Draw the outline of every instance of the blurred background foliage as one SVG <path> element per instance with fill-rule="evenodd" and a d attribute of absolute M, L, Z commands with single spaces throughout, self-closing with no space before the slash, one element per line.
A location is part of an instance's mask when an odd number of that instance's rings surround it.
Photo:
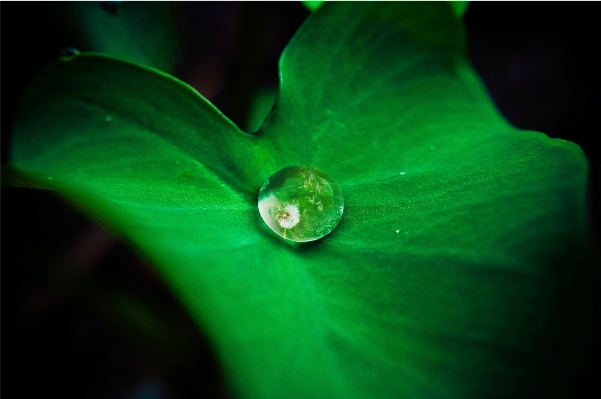
<path fill-rule="evenodd" d="M 27 397 L 40 394 L 84 398 L 230 398 L 218 362 L 209 343 L 146 260 L 109 232 L 93 223 L 49 191 L 2 187 L 2 256 L 4 283 L 5 349 L 5 380 L 12 384 L 24 378 L 28 384 L 19 384 L 19 396 Z M 256 131 L 277 95 L 279 53 L 311 12 L 299 2 L 155 3 L 150 12 L 138 3 L 89 3 L 79 8 L 59 3 L 1 3 L 6 22 L 2 54 L 2 164 L 7 161 L 10 134 L 20 95 L 36 71 L 45 64 L 76 49 L 102 51 L 106 43 L 87 29 L 92 23 L 101 24 L 123 44 L 116 55 L 165 70 L 190 84 L 246 131 Z M 599 237 L 599 146 L 594 144 L 599 131 L 601 76 L 596 56 L 601 45 L 601 3 L 551 3 L 541 4 L 472 2 L 464 16 L 472 61 L 502 113 L 518 128 L 535 130 L 578 143 L 590 160 L 591 236 Z M 589 388 L 599 393 L 600 352 L 598 343 L 588 359 L 588 372 L 580 377 L 583 397 Z M 157 15 L 168 25 L 164 32 L 152 24 Z"/>

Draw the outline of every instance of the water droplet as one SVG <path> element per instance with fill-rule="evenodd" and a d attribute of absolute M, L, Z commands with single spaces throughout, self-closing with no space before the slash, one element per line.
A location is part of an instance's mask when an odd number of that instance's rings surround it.
<path fill-rule="evenodd" d="M 344 205 L 342 192 L 338 184 L 326 173 L 314 167 L 306 165 L 296 165 L 283 168 L 268 178 L 260 189 L 258 200 L 259 211 L 266 224 L 275 232 L 284 238 L 292 241 L 301 242 L 318 240 L 331 232 L 338 224 L 342 216 Z"/>
<path fill-rule="evenodd" d="M 109 115 L 110 116 L 106 116 L 105 118 L 105 122 L 109 123 L 113 121 L 113 117 Z"/>
<path fill-rule="evenodd" d="M 62 48 L 59 52 L 59 56 L 62 60 L 67 61 L 74 59 L 76 57 L 82 53 L 77 48 L 71 47 L 64 47 L 66 48 Z"/>
<path fill-rule="evenodd" d="M 397 229 L 396 232 L 397 233 L 399 233 L 401 231 Z"/>
<path fill-rule="evenodd" d="M 407 173 L 403 171 L 399 173 L 401 174 L 399 175 L 404 175 Z"/>

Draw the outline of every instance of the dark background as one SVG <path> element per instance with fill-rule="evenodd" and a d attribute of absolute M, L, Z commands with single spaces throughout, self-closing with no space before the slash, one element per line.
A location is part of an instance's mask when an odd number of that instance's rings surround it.
<path fill-rule="evenodd" d="M 2 245 L 4 317 L 4 378 L 21 398 L 40 394 L 84 398 L 229 398 L 214 352 L 185 311 L 144 258 L 135 254 L 125 243 L 87 219 L 54 194 L 43 190 L 2 187 Z M 580 144 L 590 160 L 590 181 L 591 231 L 599 238 L 599 147 L 593 143 L 599 132 L 601 69 L 596 58 L 601 48 L 601 3 L 500 3 L 476 2 L 471 4 L 465 16 L 471 58 L 501 112 L 518 128 L 541 131 Z M 245 119 L 244 108 L 256 88 L 277 85 L 277 62 L 281 51 L 310 12 L 299 3 L 232 3 L 186 3 L 177 5 L 183 36 L 182 56 L 176 75 L 194 86 L 235 122 Z M 2 163 L 6 162 L 18 98 L 37 69 L 59 56 L 64 48 L 73 46 L 72 40 L 48 11 L 52 4 L 26 3 L 2 3 Z M 587 372 L 582 374 L 578 384 L 583 398 L 587 388 L 593 389 L 592 398 L 599 394 L 599 344 L 590 355 Z"/>

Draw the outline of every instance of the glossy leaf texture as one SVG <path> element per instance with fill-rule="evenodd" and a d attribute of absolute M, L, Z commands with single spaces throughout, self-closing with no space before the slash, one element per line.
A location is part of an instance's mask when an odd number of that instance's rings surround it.
<path fill-rule="evenodd" d="M 167 72 L 173 72 L 179 53 L 179 34 L 176 22 L 176 15 L 173 5 L 167 2 L 122 2 L 118 1 L 90 2 L 75 1 L 54 4 L 48 8 L 55 14 L 54 18 L 61 21 L 61 26 L 65 27 L 79 50 L 98 52 L 128 61 L 155 68 Z"/>
<path fill-rule="evenodd" d="M 573 373 L 580 365 L 592 310 L 594 274 L 586 237 L 586 159 L 577 145 L 538 133 L 515 130 L 499 115 L 467 60 L 462 26 L 446 3 L 326 3 L 311 15 L 283 53 L 280 64 L 281 86 L 276 106 L 255 136 L 243 133 L 190 87 L 167 75 L 98 55 L 84 55 L 53 64 L 39 74 L 23 99 L 12 155 L 15 167 L 67 196 L 130 240 L 152 260 L 214 342 L 236 396 L 249 398 L 430 398 L 566 396 L 570 394 Z M 257 209 L 257 195 L 264 179 L 280 168 L 307 163 L 328 172 L 342 187 L 346 209 L 340 225 L 323 240 L 303 245 L 283 241 L 264 225 Z"/>

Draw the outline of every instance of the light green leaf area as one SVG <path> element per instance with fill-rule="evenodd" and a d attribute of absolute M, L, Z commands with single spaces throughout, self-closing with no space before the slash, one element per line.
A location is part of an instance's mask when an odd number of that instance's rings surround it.
<path fill-rule="evenodd" d="M 303 5 L 308 9 L 311 11 L 315 11 L 316 10 L 326 2 L 327 1 L 323 1 L 317 0 L 319 1 L 302 1 Z"/>
<path fill-rule="evenodd" d="M 56 4 L 58 12 L 56 17 L 62 19 L 64 25 L 75 35 L 76 45 L 82 51 L 92 51 L 107 54 L 117 58 L 156 68 L 168 72 L 172 72 L 179 54 L 178 30 L 173 5 L 166 2 L 87 2 L 77 1 Z"/>
<path fill-rule="evenodd" d="M 89 212 L 123 234 L 152 259 L 214 343 L 235 394 L 243 398 L 456 398 L 559 397 L 569 392 L 572 372 L 578 367 L 590 311 L 592 277 L 585 229 L 586 160 L 578 146 L 537 133 L 515 130 L 498 113 L 466 59 L 463 29 L 448 4 L 432 2 L 386 3 L 327 3 L 309 18 L 283 53 L 280 64 L 281 90 L 275 107 L 256 135 L 244 134 L 190 87 L 166 75 L 101 56 L 84 55 L 49 66 L 38 75 L 23 100 L 12 153 L 14 166 L 80 203 Z M 280 168 L 306 163 L 326 171 L 340 183 L 346 202 L 340 226 L 320 241 L 302 245 L 284 241 L 264 224 L 257 209 L 257 196 L 263 181 Z"/>
<path fill-rule="evenodd" d="M 462 17 L 465 13 L 468 7 L 470 2 L 468 1 L 450 1 L 450 4 L 453 10 L 458 17 Z"/>
<path fill-rule="evenodd" d="M 469 1 L 449 1 L 449 3 L 454 12 L 458 17 L 462 17 L 466 10 L 469 4 Z M 316 10 L 323 5 L 327 1 L 302 1 L 304 6 L 311 11 L 315 11 Z"/>

